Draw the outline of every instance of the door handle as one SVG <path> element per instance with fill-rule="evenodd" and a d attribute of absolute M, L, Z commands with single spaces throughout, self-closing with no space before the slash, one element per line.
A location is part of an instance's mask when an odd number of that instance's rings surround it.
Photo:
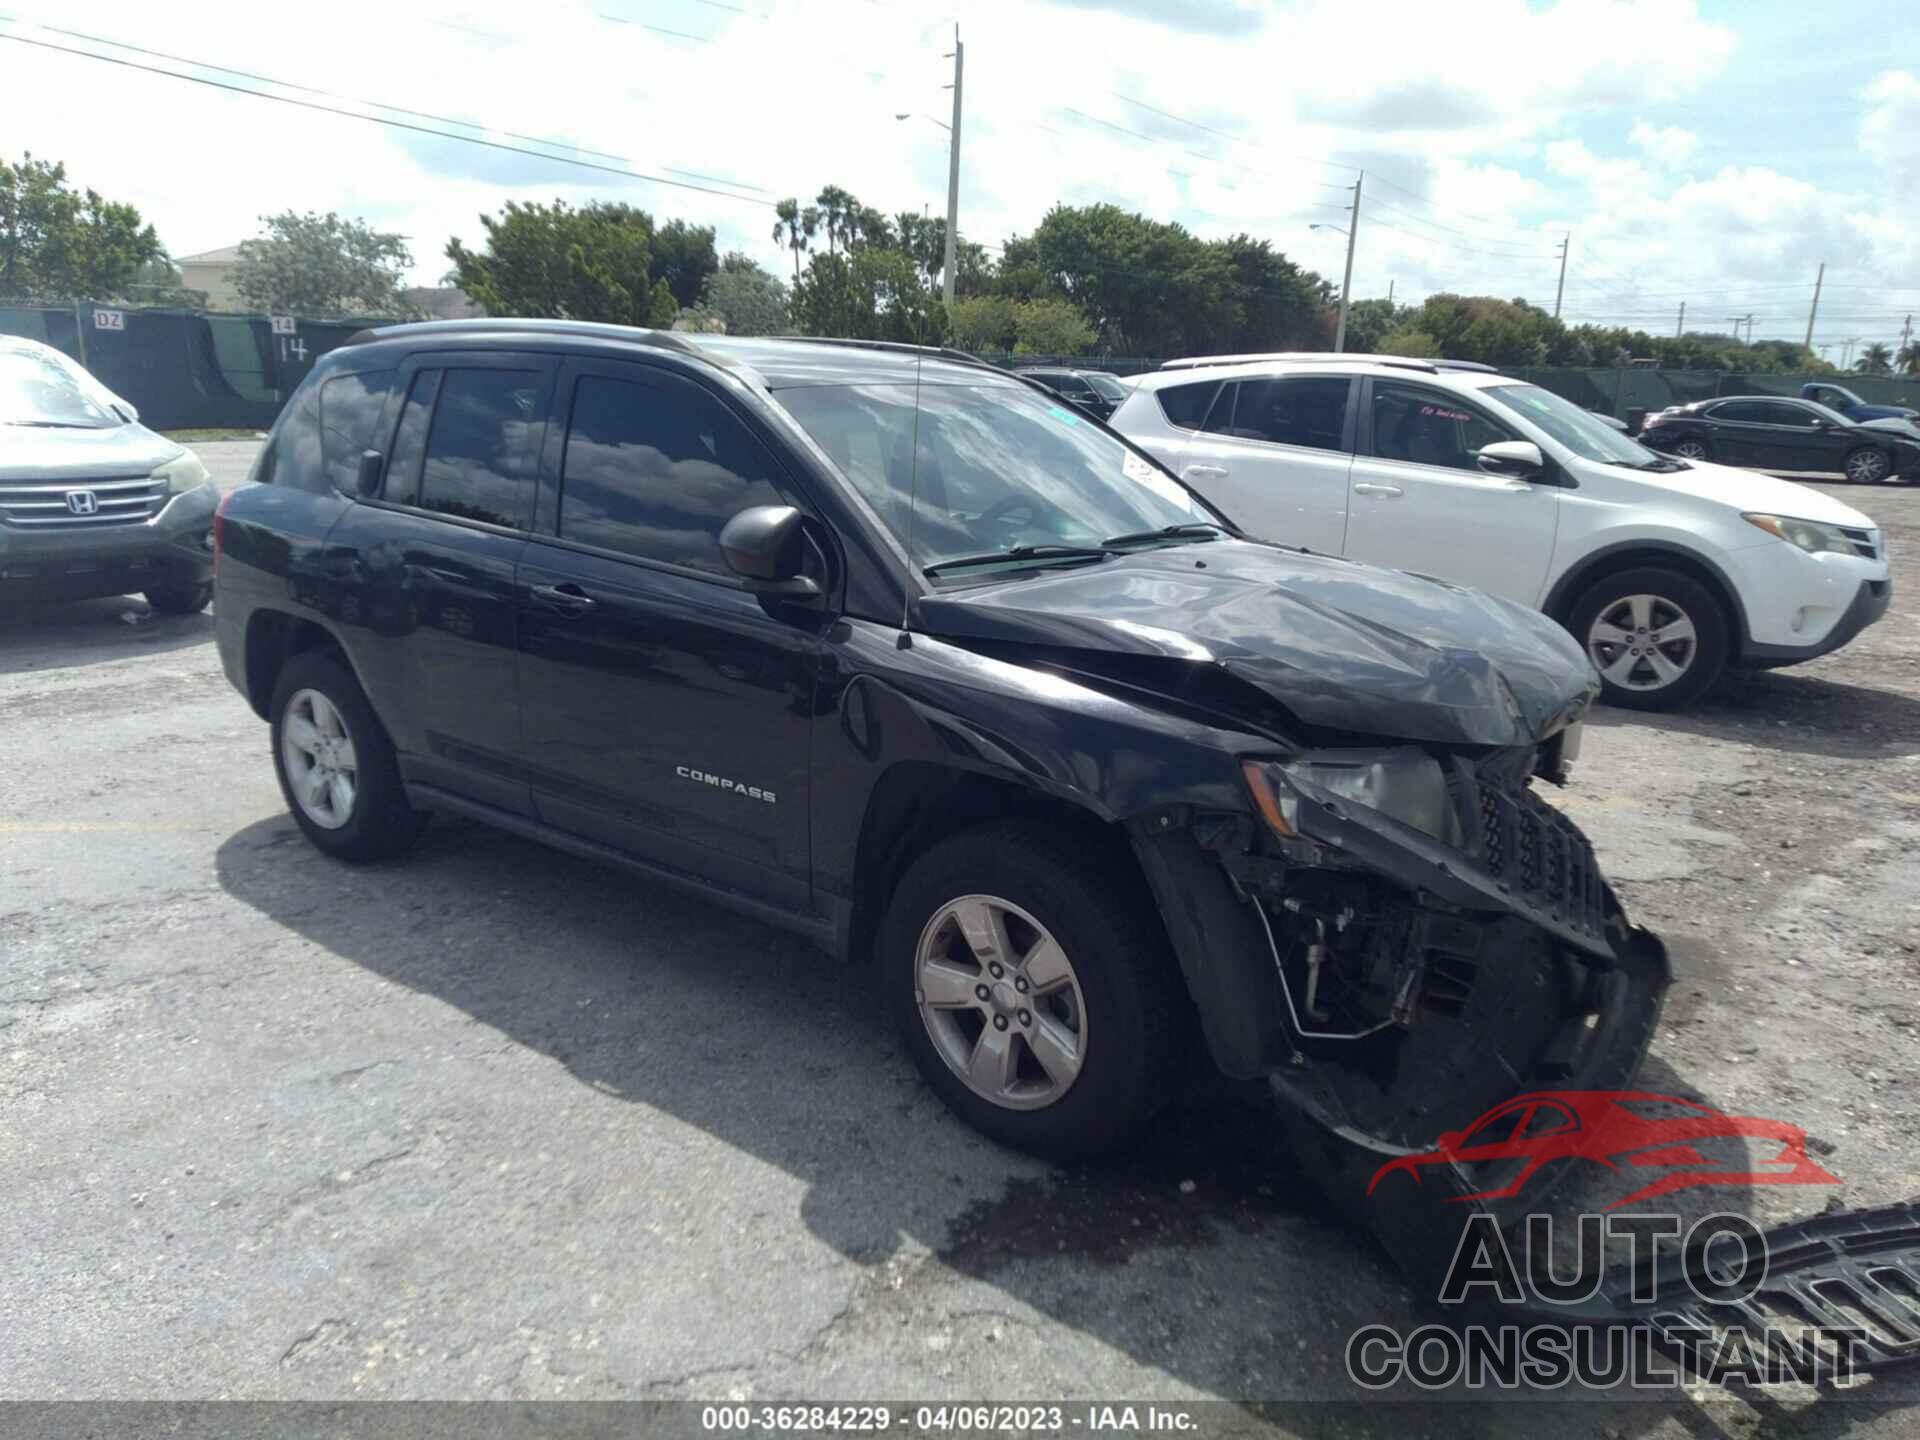
<path fill-rule="evenodd" d="M 1391 498 L 1401 496 L 1403 492 L 1402 488 L 1397 486 L 1363 481 L 1355 481 L 1352 487 L 1354 494 L 1373 495 Z"/>
<path fill-rule="evenodd" d="M 460 571 L 428 565 L 423 565 L 418 567 L 421 572 L 444 583 L 462 585 L 467 584 L 471 577 Z"/>
<path fill-rule="evenodd" d="M 1226 467 L 1200 464 L 1193 464 L 1186 467 L 1183 473 L 1185 478 L 1200 479 L 1218 479 L 1225 478 L 1229 472 Z"/>
<path fill-rule="evenodd" d="M 530 593 L 536 601 L 565 615 L 578 615 L 593 607 L 597 603 L 578 586 L 570 581 L 557 585 L 535 585 L 530 587 Z"/>

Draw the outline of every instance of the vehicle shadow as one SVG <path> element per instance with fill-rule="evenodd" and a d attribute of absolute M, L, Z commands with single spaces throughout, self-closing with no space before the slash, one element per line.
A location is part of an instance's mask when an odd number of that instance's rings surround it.
<path fill-rule="evenodd" d="M 211 611 L 188 616 L 160 615 L 136 595 L 100 599 L 36 606 L 0 613 L 0 675 L 78 667 L 133 658 L 209 643 L 214 635 Z"/>
<path fill-rule="evenodd" d="M 1259 1089 L 1203 1085 L 1165 1115 L 1135 1154 L 1097 1165 L 1057 1169 L 1009 1155 L 953 1119 L 921 1082 L 869 991 L 794 937 L 634 877 L 470 824 L 437 822 L 407 864 L 369 869 L 342 866 L 313 852 L 283 816 L 230 835 L 215 858 L 224 891 L 321 948 L 397 984 L 438 999 L 516 1043 L 559 1062 L 583 1087 L 658 1110 L 804 1182 L 799 1216 L 811 1232 L 876 1277 L 849 1311 L 870 1306 L 878 1334 L 895 1335 L 930 1302 L 927 1286 L 881 1279 L 903 1246 L 925 1245 L 936 1264 L 1204 1393 L 1288 1399 L 1244 1402 L 1247 1414 L 1307 1433 L 1404 1433 L 1391 1403 L 1362 1414 L 1343 1378 L 1347 1334 L 1371 1320 L 1409 1328 L 1438 1314 L 1415 1298 L 1377 1244 L 1327 1207 L 1284 1146 Z M 1547 1423 L 1539 1405 L 1485 1405 L 1463 1396 L 1418 1410 L 1420 1432 L 1438 1436 L 1589 1436 L 1603 1419 L 1624 1435 L 1672 1424 L 1705 1436 L 1697 1406 L 1683 1398 L 1581 1405 L 1564 1432 Z M 1339 1400 L 1294 1401 L 1308 1389 Z"/>
<path fill-rule="evenodd" d="M 1599 704 L 1588 713 L 1588 723 L 1598 728 L 1632 727 L 1734 740 L 1775 751 L 1835 758 L 1879 757 L 1920 753 L 1920 699 L 1901 693 L 1781 671 L 1729 673 L 1686 711 L 1652 714 Z"/>

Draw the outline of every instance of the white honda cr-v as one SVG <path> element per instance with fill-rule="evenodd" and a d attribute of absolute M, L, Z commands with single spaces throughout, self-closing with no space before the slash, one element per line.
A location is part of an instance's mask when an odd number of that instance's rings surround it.
<path fill-rule="evenodd" d="M 1867 516 L 1809 487 L 1746 471 L 1659 455 L 1550 391 L 1462 362 L 1303 354 L 1176 362 L 1142 379 L 1109 420 L 1254 535 L 1472 586 L 1538 607 L 1564 624 L 1586 646 L 1612 703 L 1647 709 L 1671 708 L 1696 697 L 1727 667 L 1772 668 L 1817 657 L 1842 646 L 1886 611 L 1892 590 L 1881 534 Z"/>

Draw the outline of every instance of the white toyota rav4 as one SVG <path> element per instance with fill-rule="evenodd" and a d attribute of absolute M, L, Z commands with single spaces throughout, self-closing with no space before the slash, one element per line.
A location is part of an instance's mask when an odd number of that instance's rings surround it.
<path fill-rule="evenodd" d="M 1868 517 L 1814 489 L 1753 472 L 1656 454 L 1560 396 L 1474 364 L 1302 353 L 1179 361 L 1143 378 L 1107 423 L 1153 454 L 1253 535 L 1472 586 L 1537 607 L 1563 623 L 1586 646 L 1612 703 L 1646 709 L 1678 707 L 1703 692 L 1726 666 L 1771 669 L 1837 650 L 1887 610 L 1892 590 L 1881 534 Z"/>

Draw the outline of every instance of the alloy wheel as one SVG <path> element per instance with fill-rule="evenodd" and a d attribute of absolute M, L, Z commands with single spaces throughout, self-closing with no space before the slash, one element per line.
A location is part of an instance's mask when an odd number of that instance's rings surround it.
<path fill-rule="evenodd" d="M 291 793 L 304 814 L 318 826 L 331 830 L 345 826 L 352 817 L 357 790 L 358 772 L 354 744 L 339 710 L 317 690 L 301 689 L 289 699 L 282 725 L 281 753 Z"/>
<path fill-rule="evenodd" d="M 1858 483 L 1874 483 L 1884 479 L 1890 467 L 1887 458 L 1882 452 L 1871 449 L 1861 449 L 1848 456 L 1845 462 L 1845 473 L 1849 479 Z"/>
<path fill-rule="evenodd" d="M 929 1036 L 945 1063 L 976 1095 L 1007 1109 L 1036 1110 L 1055 1103 L 1074 1085 L 1084 1063 L 1088 1034 L 1085 1002 L 1076 973 L 1062 947 L 1033 916 L 1008 900 L 986 895 L 966 895 L 949 902 L 934 914 L 922 931 L 915 959 L 915 1000 Z"/>
<path fill-rule="evenodd" d="M 1704 460 L 1708 454 L 1706 446 L 1701 442 L 1694 440 L 1686 440 L 1678 443 L 1674 447 L 1673 453 L 1679 457 L 1694 460 Z"/>
<path fill-rule="evenodd" d="M 1625 690 L 1648 691 L 1663 689 L 1685 676 L 1698 654 L 1698 642 L 1692 618 L 1674 602 L 1656 595 L 1638 594 L 1621 597 L 1604 607 L 1590 625 L 1586 646 L 1593 663 L 1607 681 Z"/>

